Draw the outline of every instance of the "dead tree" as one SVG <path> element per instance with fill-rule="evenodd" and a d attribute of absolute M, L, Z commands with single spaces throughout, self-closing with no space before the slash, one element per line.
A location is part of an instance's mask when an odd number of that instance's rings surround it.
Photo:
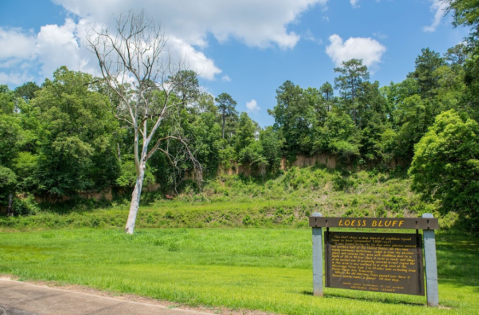
<path fill-rule="evenodd" d="M 179 122 L 173 119 L 174 123 L 167 134 L 157 135 L 160 126 L 176 112 L 180 106 L 184 106 L 186 100 L 197 95 L 198 84 L 196 80 L 191 80 L 191 71 L 185 71 L 183 62 L 173 62 L 167 47 L 167 40 L 159 25 L 156 24 L 142 12 L 129 11 L 116 19 L 113 27 L 105 27 L 99 30 L 91 28 L 88 37 L 88 44 L 91 51 L 96 55 L 101 73 L 105 83 L 117 97 L 116 108 L 117 118 L 134 131 L 134 157 L 137 175 L 130 206 L 128 219 L 125 228 L 126 233 L 133 234 L 138 210 L 147 161 L 155 152 L 160 151 L 167 155 L 170 160 L 174 160 L 169 152 L 161 147 L 162 142 L 174 140 L 183 144 L 187 155 L 192 162 L 199 178 L 201 178 L 201 166 L 190 151 L 187 140 L 181 134 L 176 132 Z M 179 55 L 175 60 L 182 60 Z M 190 73 L 185 77 L 184 72 Z M 189 88 L 184 88 L 189 84 Z"/>

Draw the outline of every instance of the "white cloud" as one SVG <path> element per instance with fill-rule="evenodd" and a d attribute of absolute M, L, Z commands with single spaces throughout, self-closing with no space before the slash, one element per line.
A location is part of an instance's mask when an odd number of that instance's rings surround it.
<path fill-rule="evenodd" d="M 274 44 L 282 48 L 293 48 L 299 39 L 299 35 L 287 30 L 287 25 L 294 22 L 302 12 L 317 4 L 325 6 L 328 0 L 265 0 L 261 1 L 253 0 L 206 0 L 202 1 L 192 0 L 175 1 L 165 0 L 105 0 L 101 1 L 95 0 L 53 0 L 54 2 L 63 6 L 67 10 L 76 14 L 82 18 L 86 18 L 96 21 L 106 21 L 113 16 L 131 9 L 144 8 L 147 13 L 161 23 L 167 33 L 192 45 L 202 47 L 206 45 L 206 38 L 209 33 L 221 42 L 233 38 L 242 41 L 249 46 L 262 47 L 267 47 Z"/>
<path fill-rule="evenodd" d="M 208 80 L 214 80 L 216 74 L 221 73 L 221 70 L 215 66 L 213 61 L 205 56 L 203 52 L 197 50 L 193 47 L 182 40 L 178 38 L 173 37 L 169 37 L 168 42 L 170 51 L 178 58 L 185 60 L 186 64 L 186 68 L 193 70 L 198 73 L 198 75 Z"/>
<path fill-rule="evenodd" d="M 15 60 L 28 59 L 34 58 L 35 50 L 35 36 L 32 34 L 25 34 L 22 30 L 17 28 L 7 29 L 0 27 L 0 60 L 10 59 L 11 58 Z"/>
<path fill-rule="evenodd" d="M 76 16 L 76 22 L 72 19 L 66 19 L 64 25 L 44 25 L 38 34 L 17 29 L 0 28 L 0 67 L 9 70 L 2 73 L 4 77 L 11 73 L 15 64 L 24 63 L 45 77 L 50 76 L 54 70 L 60 66 L 65 65 L 73 70 L 78 70 L 96 74 L 97 64 L 95 58 L 84 46 L 87 28 L 91 25 L 103 25 L 123 11 L 144 9 L 146 13 L 162 26 L 168 38 L 170 52 L 175 55 L 177 60 L 183 60 L 189 68 L 198 72 L 201 77 L 212 81 L 221 72 L 212 59 L 207 57 L 202 49 L 208 46 L 208 36 L 212 35 L 219 41 L 238 40 L 249 46 L 264 48 L 271 46 L 277 46 L 283 49 L 293 48 L 302 36 L 287 29 L 288 25 L 296 22 L 301 13 L 316 5 L 321 5 L 325 10 L 328 0 L 265 0 L 261 1 L 251 0 L 206 0 L 202 1 L 192 0 L 175 1 L 163 0 L 50 0 L 64 7 L 67 11 Z M 19 77 L 16 73 L 10 80 L 16 81 Z"/>
<path fill-rule="evenodd" d="M 78 26 L 72 19 L 66 19 L 65 24 L 61 26 L 55 25 L 47 25 L 42 27 L 37 37 L 36 49 L 39 61 L 42 65 L 41 67 L 43 76 L 49 76 L 60 66 L 65 65 L 70 69 L 93 73 L 95 68 L 92 57 L 90 52 L 80 45 L 81 40 L 77 35 Z"/>
<path fill-rule="evenodd" d="M 225 76 L 221 76 L 223 77 L 221 78 L 223 82 L 230 82 L 231 80 L 231 78 L 227 75 L 223 75 Z"/>
<path fill-rule="evenodd" d="M 30 75 L 24 72 L 21 73 L 16 71 L 12 71 L 8 73 L 2 72 L 0 72 L 0 83 L 5 84 L 20 85 L 26 82 L 30 81 L 34 81 L 34 78 Z"/>
<path fill-rule="evenodd" d="M 426 26 L 422 29 L 426 32 L 434 32 L 439 25 L 444 15 L 448 5 L 446 1 L 440 0 L 430 0 L 432 3 L 430 7 L 431 12 L 434 12 L 434 17 L 432 22 L 430 26 Z"/>
<path fill-rule="evenodd" d="M 383 54 L 387 49 L 377 41 L 371 38 L 360 38 L 362 37 L 354 38 L 352 37 L 344 42 L 340 36 L 336 34 L 329 36 L 330 43 L 326 48 L 326 52 L 336 65 L 340 66 L 343 61 L 346 61 L 354 58 L 363 60 L 363 63 L 369 67 L 376 65 L 380 62 Z"/>
<path fill-rule="evenodd" d="M 261 108 L 258 105 L 256 101 L 257 100 L 252 99 L 252 100 L 247 102 L 246 105 L 248 113 L 249 112 L 257 113 Z"/>

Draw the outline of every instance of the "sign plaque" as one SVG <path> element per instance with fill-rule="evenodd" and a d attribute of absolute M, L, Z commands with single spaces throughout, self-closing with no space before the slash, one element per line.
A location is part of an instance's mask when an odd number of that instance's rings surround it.
<path fill-rule="evenodd" d="M 325 255 L 326 287 L 404 294 L 425 295 L 424 285 L 422 246 L 422 240 L 419 234 L 389 233 L 334 232 L 325 232 Z"/>

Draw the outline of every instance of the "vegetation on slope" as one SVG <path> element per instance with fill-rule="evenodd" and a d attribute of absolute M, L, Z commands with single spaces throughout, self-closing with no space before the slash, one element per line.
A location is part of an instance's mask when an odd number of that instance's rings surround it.
<path fill-rule="evenodd" d="M 366 216 L 409 217 L 419 216 L 425 212 L 432 212 L 436 216 L 434 204 L 423 202 L 418 194 L 413 193 L 410 189 L 410 181 L 404 171 L 385 173 L 374 171 L 348 172 L 327 169 L 320 166 L 302 168 L 292 168 L 286 173 L 275 178 L 263 178 L 223 175 L 206 183 L 200 192 L 194 182 L 189 182 L 178 196 L 173 200 L 165 199 L 163 194 L 151 193 L 144 196 L 138 219 L 138 227 L 282 227 L 287 228 L 308 226 L 307 218 L 316 210 L 326 216 L 340 216 L 361 217 Z M 117 199 L 113 202 L 101 201 L 95 204 L 91 201 L 67 202 L 54 205 L 46 204 L 33 206 L 36 215 L 0 218 L 0 228 L 20 228 L 24 229 L 39 228 L 84 227 L 123 227 L 127 214 L 127 199 Z M 450 214 L 441 223 L 444 228 L 452 225 Z"/>

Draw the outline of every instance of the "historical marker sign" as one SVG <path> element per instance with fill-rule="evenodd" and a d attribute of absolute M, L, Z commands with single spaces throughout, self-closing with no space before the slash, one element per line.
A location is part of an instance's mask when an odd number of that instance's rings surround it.
<path fill-rule="evenodd" d="M 313 296 L 323 296 L 323 228 L 327 228 L 324 234 L 324 245 L 326 287 L 405 294 L 424 295 L 427 291 L 427 305 L 435 307 L 439 306 L 438 291 L 437 266 L 434 230 L 439 229 L 438 220 L 428 213 L 423 214 L 421 218 L 362 218 L 340 217 L 324 217 L 316 211 L 309 219 L 309 223 L 312 228 L 313 268 Z M 396 233 L 329 232 L 329 228 L 380 229 L 416 229 L 416 234 Z M 425 269 L 423 266 L 423 239 L 424 241 L 424 251 Z M 423 235 L 419 234 L 418 229 L 423 230 Z M 424 270 L 427 278 L 424 282 Z"/>
<path fill-rule="evenodd" d="M 326 287 L 374 291 L 381 292 L 424 295 L 424 285 L 421 240 L 420 235 L 416 234 L 382 233 L 329 232 L 325 232 L 325 238 Z"/>
<path fill-rule="evenodd" d="M 355 218 L 323 217 L 310 217 L 310 227 L 329 227 L 352 228 L 363 228 L 386 229 L 414 229 L 433 230 L 439 228 L 437 218 Z"/>

